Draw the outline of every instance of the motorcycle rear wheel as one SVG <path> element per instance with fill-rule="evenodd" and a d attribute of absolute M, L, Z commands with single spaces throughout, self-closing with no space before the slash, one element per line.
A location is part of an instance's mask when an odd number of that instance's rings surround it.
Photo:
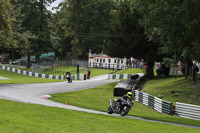
<path fill-rule="evenodd" d="M 111 107 L 110 105 L 107 111 L 108 114 L 112 114 L 113 113 L 113 109 Z"/>
<path fill-rule="evenodd" d="M 128 106 L 124 106 L 121 111 L 120 115 L 123 116 L 127 115 L 129 111 L 130 108 Z"/>

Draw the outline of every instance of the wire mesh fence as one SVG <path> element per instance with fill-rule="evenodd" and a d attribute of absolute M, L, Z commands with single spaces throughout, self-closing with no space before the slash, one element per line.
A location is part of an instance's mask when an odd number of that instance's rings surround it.
<path fill-rule="evenodd" d="M 57 60 L 53 62 L 52 61 L 50 62 L 46 61 L 39 64 L 32 64 L 32 71 L 34 72 L 47 74 L 56 75 L 65 75 L 68 70 L 72 75 L 76 75 L 77 73 L 77 65 L 79 65 L 79 73 L 85 73 L 87 71 L 88 67 L 88 61 L 72 60 L 65 61 L 67 60 L 63 61 L 59 61 Z"/>

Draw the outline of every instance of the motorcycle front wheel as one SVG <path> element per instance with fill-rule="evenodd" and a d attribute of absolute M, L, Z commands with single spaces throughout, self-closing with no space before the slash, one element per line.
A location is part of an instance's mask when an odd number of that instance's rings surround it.
<path fill-rule="evenodd" d="M 121 111 L 120 115 L 122 116 L 126 116 L 124 115 L 128 114 L 130 108 L 128 107 L 130 106 L 124 106 Z"/>
<path fill-rule="evenodd" d="M 108 114 L 112 114 L 113 113 L 113 109 L 111 107 L 110 105 L 107 111 Z"/>

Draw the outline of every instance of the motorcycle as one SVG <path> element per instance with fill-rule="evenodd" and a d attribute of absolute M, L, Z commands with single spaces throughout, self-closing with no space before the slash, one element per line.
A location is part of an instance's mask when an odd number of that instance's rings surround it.
<path fill-rule="evenodd" d="M 110 98 L 110 105 L 107 111 L 108 114 L 117 113 L 121 115 L 122 116 L 123 116 L 127 115 L 129 111 L 131 108 L 132 106 L 133 108 L 133 102 L 132 104 L 130 99 L 125 100 L 123 99 L 114 99 L 113 102 Z"/>
<path fill-rule="evenodd" d="M 68 75 L 67 73 L 66 78 L 68 82 L 68 83 L 72 83 L 71 75 L 69 73 Z"/>

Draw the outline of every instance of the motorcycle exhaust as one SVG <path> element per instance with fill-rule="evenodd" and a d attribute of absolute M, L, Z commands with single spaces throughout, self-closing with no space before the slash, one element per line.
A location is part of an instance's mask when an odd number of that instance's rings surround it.
<path fill-rule="evenodd" d="M 112 109 L 113 110 L 114 110 L 112 104 L 112 100 L 110 98 L 110 102 L 109 100 L 110 104 L 110 106 Z"/>
<path fill-rule="evenodd" d="M 111 108 L 112 106 L 112 100 L 110 98 L 110 102 L 109 100 L 110 103 Z"/>

